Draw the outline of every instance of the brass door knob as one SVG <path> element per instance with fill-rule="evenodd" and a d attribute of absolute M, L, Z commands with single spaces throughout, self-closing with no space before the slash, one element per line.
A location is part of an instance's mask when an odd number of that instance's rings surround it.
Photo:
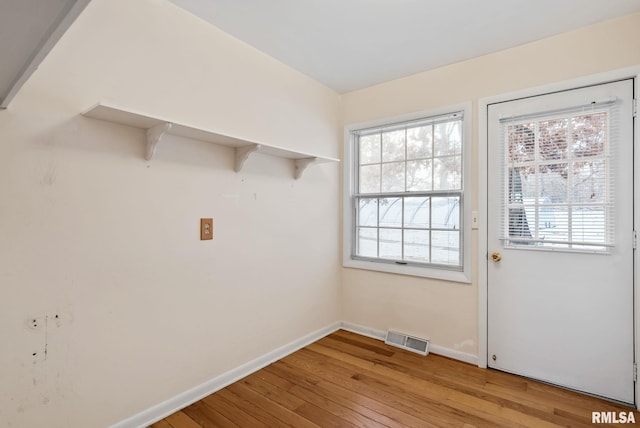
<path fill-rule="evenodd" d="M 499 262 L 501 259 L 501 254 L 497 252 L 493 252 L 490 257 L 493 262 Z"/>

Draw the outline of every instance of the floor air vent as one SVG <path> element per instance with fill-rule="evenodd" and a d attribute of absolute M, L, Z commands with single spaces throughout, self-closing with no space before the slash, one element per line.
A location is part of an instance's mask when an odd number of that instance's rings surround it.
<path fill-rule="evenodd" d="M 410 336 L 406 334 L 390 330 L 387 333 L 385 341 L 386 344 L 394 346 L 413 352 L 423 355 L 428 355 L 429 340 L 418 338 Z"/>

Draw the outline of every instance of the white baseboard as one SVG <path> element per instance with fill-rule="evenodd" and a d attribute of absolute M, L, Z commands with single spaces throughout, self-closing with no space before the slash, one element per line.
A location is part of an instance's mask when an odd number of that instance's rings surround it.
<path fill-rule="evenodd" d="M 384 341 L 386 337 L 386 332 L 381 330 L 376 329 L 367 327 L 361 325 L 343 321 L 340 324 L 340 328 L 347 331 L 375 339 Z"/>
<path fill-rule="evenodd" d="M 341 323 L 337 322 L 307 335 L 223 374 L 193 388 L 145 410 L 113 425 L 109 428 L 144 428 L 213 393 L 284 357 L 340 329 Z"/>
<path fill-rule="evenodd" d="M 431 343 L 429 345 L 429 352 L 435 354 L 475 365 L 478 363 L 478 357 L 475 355 L 448 348 Z M 356 324 L 342 321 L 341 325 L 341 329 L 365 336 L 375 339 L 382 340 L 384 341 L 387 333 L 384 331 L 371 328 Z"/>
<path fill-rule="evenodd" d="M 468 363 L 474 365 L 478 365 L 478 357 L 475 355 L 452 349 L 433 344 L 429 344 L 429 351 L 435 354 L 443 356 L 460 361 Z"/>
<path fill-rule="evenodd" d="M 375 339 L 384 341 L 387 332 L 348 322 L 336 322 L 279 348 L 208 381 L 175 396 L 113 425 L 109 428 L 144 428 L 219 390 L 316 341 L 340 329 L 348 331 Z M 476 365 L 479 358 L 474 355 L 436 345 L 430 343 L 429 352 Z"/>

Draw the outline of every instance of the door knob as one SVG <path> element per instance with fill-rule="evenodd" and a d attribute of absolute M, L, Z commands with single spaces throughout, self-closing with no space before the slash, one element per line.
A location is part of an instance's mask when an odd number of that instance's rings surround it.
<path fill-rule="evenodd" d="M 501 259 L 501 254 L 497 252 L 493 252 L 490 257 L 493 262 L 499 262 Z"/>

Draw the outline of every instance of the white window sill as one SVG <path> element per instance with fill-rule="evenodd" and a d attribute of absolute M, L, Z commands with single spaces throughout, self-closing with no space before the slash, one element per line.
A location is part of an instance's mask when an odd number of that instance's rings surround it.
<path fill-rule="evenodd" d="M 351 268 L 376 271 L 404 275 L 428 278 L 450 281 L 469 284 L 472 282 L 468 272 L 424 267 L 401 265 L 371 261 L 355 260 L 347 257 L 343 261 L 343 266 L 347 268 Z"/>

